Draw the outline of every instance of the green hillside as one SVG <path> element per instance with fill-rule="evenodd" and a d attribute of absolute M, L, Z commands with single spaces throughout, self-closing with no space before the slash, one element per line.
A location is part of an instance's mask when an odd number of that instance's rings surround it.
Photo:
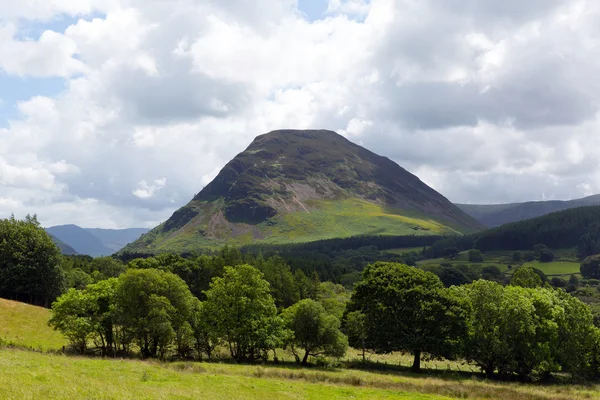
<path fill-rule="evenodd" d="M 165 232 L 159 228 L 143 236 L 136 244 L 134 248 L 141 250 L 147 248 L 155 250 L 185 251 L 200 247 L 217 247 L 227 244 L 242 245 L 257 244 L 279 244 L 307 242 L 335 238 L 345 238 L 361 235 L 421 235 L 425 236 L 436 235 L 455 235 L 461 233 L 461 228 L 458 224 L 431 217 L 423 213 L 380 206 L 360 199 L 345 199 L 337 201 L 308 201 L 307 203 L 311 208 L 311 212 L 297 211 L 278 215 L 266 221 L 253 225 L 244 226 L 230 224 L 223 218 L 221 227 L 216 228 L 213 224 L 214 236 L 208 237 L 198 234 L 198 228 L 193 224 L 186 225 L 175 233 Z M 198 208 L 202 209 L 203 204 L 197 204 Z"/>
<path fill-rule="evenodd" d="M 243 245 L 258 243 L 273 244 L 296 243 L 332 238 L 343 238 L 360 235 L 452 235 L 474 232 L 484 227 L 412 174 L 390 160 L 375 154 L 330 131 L 276 131 L 256 138 L 250 146 L 227 164 L 213 181 L 201 190 L 191 202 L 174 213 L 167 221 L 125 248 L 123 252 L 152 252 L 162 250 L 190 250 L 205 247 L 216 247 L 224 244 Z"/>
<path fill-rule="evenodd" d="M 55 331 L 46 324 L 51 316 L 50 310 L 44 308 L 4 299 L 0 299 L 0 340 L 15 346 L 44 350 L 58 350 L 68 343 L 61 333 Z"/>

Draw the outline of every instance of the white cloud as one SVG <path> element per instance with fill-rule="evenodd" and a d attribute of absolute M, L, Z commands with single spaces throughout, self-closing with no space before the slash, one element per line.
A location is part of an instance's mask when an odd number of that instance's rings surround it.
<path fill-rule="evenodd" d="M 600 96 L 597 84 L 600 4 L 591 0 L 473 1 L 453 0 L 393 1 L 330 0 L 328 18 L 310 23 L 304 19 L 294 0 L 227 0 L 216 2 L 149 0 L 67 0 L 0 2 L 0 67 L 5 73 L 22 76 L 64 76 L 66 91 L 55 97 L 36 96 L 18 104 L 19 115 L 0 130 L 0 202 L 3 212 L 37 213 L 44 224 L 67 223 L 108 227 L 156 224 L 188 201 L 257 135 L 278 128 L 328 128 L 339 132 L 411 170 L 452 200 L 466 202 L 493 202 L 575 197 L 600 191 L 600 168 L 597 164 Z M 62 32 L 46 31 L 37 40 L 19 36 L 21 19 L 53 21 L 65 14 L 82 18 Z"/>
<path fill-rule="evenodd" d="M 78 51 L 75 42 L 61 34 L 50 30 L 43 32 L 38 40 L 20 40 L 15 38 L 16 32 L 15 25 L 0 25 L 0 67 L 8 74 L 20 76 L 50 77 L 54 76 L 61 77 L 67 77 L 87 71 L 84 63 L 74 57 Z"/>
<path fill-rule="evenodd" d="M 154 180 L 153 184 L 148 184 L 145 180 L 139 181 L 139 187 L 132 191 L 133 195 L 141 199 L 148 199 L 152 197 L 159 191 L 166 186 L 166 182 L 167 182 L 166 178 L 162 178 Z"/>

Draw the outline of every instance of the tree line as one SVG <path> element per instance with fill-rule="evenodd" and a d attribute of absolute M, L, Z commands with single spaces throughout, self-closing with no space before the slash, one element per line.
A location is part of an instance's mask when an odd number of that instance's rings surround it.
<path fill-rule="evenodd" d="M 271 353 L 276 360 L 278 349 L 289 348 L 299 363 L 307 364 L 310 357 L 325 356 L 342 357 L 350 345 L 363 351 L 363 357 L 370 353 L 410 352 L 414 355 L 413 370 L 419 372 L 422 359 L 462 359 L 477 365 L 488 375 L 496 374 L 505 378 L 517 377 L 524 380 L 565 372 L 581 378 L 598 376 L 600 364 L 600 330 L 594 326 L 592 314 L 587 306 L 561 289 L 550 288 L 530 267 L 517 269 L 509 286 L 490 281 L 479 280 L 467 285 L 446 287 L 435 274 L 399 263 L 377 262 L 366 268 L 350 296 L 334 299 L 322 296 L 300 299 L 290 306 L 278 308 L 269 283 L 259 269 L 246 264 L 224 268 L 223 276 L 213 278 L 201 301 L 193 295 L 183 280 L 173 273 L 152 268 L 146 269 L 131 268 L 119 277 L 92 284 L 81 290 L 71 289 L 53 304 L 51 324 L 65 334 L 75 348 L 84 353 L 91 342 L 105 355 L 130 355 L 136 348 L 143 357 L 165 358 L 170 353 L 180 358 L 211 358 L 218 347 L 226 348 L 233 359 L 244 361 L 266 360 Z"/>

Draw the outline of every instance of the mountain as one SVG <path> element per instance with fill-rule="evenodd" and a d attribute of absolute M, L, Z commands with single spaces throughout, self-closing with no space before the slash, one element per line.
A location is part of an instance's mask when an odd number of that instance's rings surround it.
<path fill-rule="evenodd" d="M 465 212 L 476 219 L 484 225 L 488 227 L 493 227 L 537 217 L 545 215 L 550 213 L 578 207 L 600 205 L 600 195 L 594 195 L 585 198 L 567 201 L 540 201 L 508 204 L 486 205 L 455 204 Z"/>
<path fill-rule="evenodd" d="M 111 255 L 120 250 L 129 243 L 136 240 L 150 229 L 142 228 L 116 229 L 82 228 L 76 225 L 63 225 L 46 228 L 47 231 L 64 254 L 80 254 L 89 255 L 94 257 Z"/>
<path fill-rule="evenodd" d="M 87 228 L 83 228 L 87 231 L 99 239 L 103 245 L 111 249 L 113 253 L 119 251 L 128 244 L 140 238 L 143 234 L 147 233 L 151 229 L 143 228 L 113 229 Z"/>
<path fill-rule="evenodd" d="M 124 252 L 152 252 L 162 250 L 183 251 L 229 244 L 240 245 L 256 243 L 295 243 L 360 235 L 415 235 L 456 234 L 477 231 L 483 226 L 413 175 L 392 161 L 355 144 L 334 132 L 322 130 L 281 130 L 258 136 L 247 149 L 231 160 L 220 172 L 217 177 L 197 194 L 191 202 L 174 213 L 169 219 L 135 242 L 125 247 Z"/>
<path fill-rule="evenodd" d="M 49 235 L 53 241 L 59 248 L 62 254 L 67 255 L 78 255 L 77 251 L 76 251 L 70 246 L 51 234 L 49 234 Z"/>
<path fill-rule="evenodd" d="M 94 257 L 111 255 L 116 252 L 103 244 L 101 240 L 86 230 L 76 225 L 63 225 L 46 228 L 47 232 L 73 248 L 80 254 L 93 256 Z"/>

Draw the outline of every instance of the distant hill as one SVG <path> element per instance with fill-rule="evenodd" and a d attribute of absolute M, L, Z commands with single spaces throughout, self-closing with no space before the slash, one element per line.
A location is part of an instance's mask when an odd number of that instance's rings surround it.
<path fill-rule="evenodd" d="M 46 228 L 46 231 L 52 236 L 59 247 L 64 254 L 77 254 L 89 255 L 94 257 L 111 255 L 118 251 L 129 243 L 137 239 L 150 230 L 143 228 L 135 228 L 115 230 L 111 229 L 83 228 L 76 225 L 63 225 Z"/>
<path fill-rule="evenodd" d="M 543 244 L 553 249 L 561 249 L 577 247 L 580 258 L 581 257 L 600 253 L 600 206 L 584 206 L 556 212 L 523 221 L 515 222 L 461 237 L 449 237 L 436 242 L 429 250 L 428 256 L 433 257 L 442 256 L 446 248 L 455 247 L 460 250 L 475 248 L 485 251 L 530 250 L 537 244 Z"/>
<path fill-rule="evenodd" d="M 119 251 L 128 244 L 140 238 L 144 234 L 150 231 L 150 229 L 144 228 L 113 229 L 88 228 L 84 228 L 84 229 L 100 239 L 102 243 L 113 251 L 113 253 Z"/>
<path fill-rule="evenodd" d="M 49 234 L 49 235 L 54 242 L 59 248 L 62 254 L 67 255 L 75 255 L 80 254 L 70 246 L 51 234 Z"/>
<path fill-rule="evenodd" d="M 550 213 L 583 206 L 589 206 L 600 205 L 600 195 L 594 195 L 585 198 L 567 201 L 539 201 L 519 203 L 488 205 L 455 204 L 461 209 L 484 225 L 490 227 L 496 227 L 508 223 L 520 221 L 545 215 Z"/>
<path fill-rule="evenodd" d="M 167 221 L 125 248 L 124 252 L 153 252 L 161 250 L 187 251 L 199 248 L 220 246 L 226 243 L 237 245 L 260 243 L 282 244 L 365 235 L 425 235 L 469 233 L 484 227 L 415 176 L 392 161 L 355 144 L 334 132 L 322 130 L 281 130 L 258 136 L 245 151 L 239 154 L 222 169 L 216 178 L 199 192 L 191 202 L 174 213 Z"/>
<path fill-rule="evenodd" d="M 80 254 L 93 256 L 94 257 L 110 255 L 114 253 L 114 251 L 103 244 L 101 240 L 86 230 L 76 225 L 62 225 L 60 226 L 54 226 L 46 229 L 46 231 L 74 249 Z"/>

